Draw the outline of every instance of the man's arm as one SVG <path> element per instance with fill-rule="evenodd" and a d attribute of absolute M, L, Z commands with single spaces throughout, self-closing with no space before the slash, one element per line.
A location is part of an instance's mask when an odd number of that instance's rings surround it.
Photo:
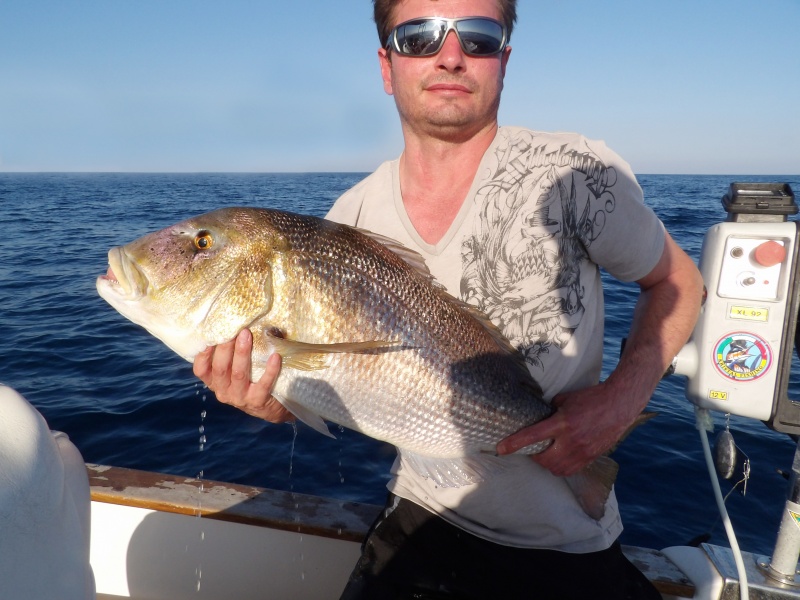
<path fill-rule="evenodd" d="M 273 388 L 281 369 L 281 357 L 276 354 L 271 355 L 266 364 L 265 371 L 259 381 L 254 383 L 250 382 L 252 343 L 252 333 L 248 330 L 242 330 L 233 341 L 210 347 L 198 354 L 194 361 L 193 372 L 199 378 L 214 392 L 219 401 L 236 407 L 253 416 L 277 423 L 293 420 L 293 415 L 282 406 L 271 394 Z"/>
<path fill-rule="evenodd" d="M 557 395 L 552 401 L 556 411 L 551 417 L 512 435 L 498 444 L 498 454 L 508 454 L 537 441 L 553 439 L 555 443 L 533 459 L 556 475 L 564 476 L 575 474 L 599 456 L 613 448 L 646 406 L 659 381 L 676 354 L 686 342 L 693 329 L 699 314 L 703 284 L 700 274 L 694 263 L 667 233 L 661 257 L 651 272 L 637 282 L 641 288 L 626 346 L 618 365 L 605 381 L 593 387 Z"/>

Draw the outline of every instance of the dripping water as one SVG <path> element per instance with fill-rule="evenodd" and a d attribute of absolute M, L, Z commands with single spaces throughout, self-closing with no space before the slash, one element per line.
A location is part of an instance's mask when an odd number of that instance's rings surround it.
<path fill-rule="evenodd" d="M 294 515 L 294 520 L 297 525 L 297 530 L 299 534 L 299 553 L 298 557 L 301 564 L 300 573 L 301 580 L 305 581 L 305 571 L 303 565 L 304 561 L 302 528 L 301 529 L 299 503 L 295 497 L 294 492 L 294 486 L 292 478 L 293 468 L 293 461 L 298 429 L 295 421 L 291 421 L 290 424 L 292 427 L 293 433 L 290 451 L 289 470 L 289 490 L 294 503 L 295 512 Z"/>
<path fill-rule="evenodd" d="M 342 473 L 342 446 L 341 441 L 338 445 L 339 449 L 338 472 L 339 480 L 341 484 L 344 484 L 345 479 Z M 339 425 L 338 427 L 340 434 L 344 434 L 345 430 L 343 426 Z"/>
<path fill-rule="evenodd" d="M 201 402 L 200 423 L 198 429 L 199 436 L 198 441 L 198 452 L 204 452 L 207 440 L 204 423 L 207 415 L 205 406 L 207 395 L 204 391 L 208 388 L 202 384 L 202 395 L 201 392 L 201 384 L 196 382 L 196 396 L 200 397 Z M 202 502 L 204 490 L 204 470 L 200 470 L 195 478 L 199 481 L 197 501 L 196 516 L 199 520 L 202 516 Z M 202 575 L 202 563 L 198 562 L 196 569 L 196 578 L 197 576 L 196 589 L 197 594 L 201 591 Z M 200 525 L 199 542 L 200 544 L 204 543 L 205 537 L 205 532 Z"/>

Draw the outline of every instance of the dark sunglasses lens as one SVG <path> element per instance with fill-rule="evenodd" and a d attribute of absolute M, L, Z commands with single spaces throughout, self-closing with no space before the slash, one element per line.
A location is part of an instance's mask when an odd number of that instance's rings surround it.
<path fill-rule="evenodd" d="M 500 51 L 503 47 L 504 36 L 502 26 L 498 23 L 492 20 L 479 18 L 473 19 L 466 19 L 458 21 L 455 26 L 461 40 L 463 50 L 468 54 L 479 56 L 485 56 L 494 54 Z"/>
<path fill-rule="evenodd" d="M 443 38 L 448 27 L 444 21 L 432 19 L 425 19 L 406 22 L 397 27 L 394 33 L 395 48 L 399 53 L 411 56 L 425 56 L 435 54 L 439 50 Z"/>

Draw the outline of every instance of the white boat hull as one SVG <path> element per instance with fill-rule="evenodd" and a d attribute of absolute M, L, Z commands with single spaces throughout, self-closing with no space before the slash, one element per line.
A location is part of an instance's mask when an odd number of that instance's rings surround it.
<path fill-rule="evenodd" d="M 282 598 L 325 599 L 338 597 L 359 554 L 359 543 L 287 531 L 134 507 L 92 502 L 91 562 L 99 598 L 230 599 Z"/>

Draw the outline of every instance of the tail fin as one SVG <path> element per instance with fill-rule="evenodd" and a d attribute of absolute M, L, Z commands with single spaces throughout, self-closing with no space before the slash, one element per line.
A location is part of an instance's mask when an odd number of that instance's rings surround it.
<path fill-rule="evenodd" d="M 612 459 L 606 455 L 599 457 L 577 474 L 566 478 L 565 479 L 583 509 L 588 515 L 596 520 L 600 520 L 605 515 L 605 505 L 609 496 L 620 466 Z M 633 429 L 655 417 L 657 413 L 648 412 L 640 414 L 611 450 L 612 453 L 619 444 L 626 439 Z"/>
<path fill-rule="evenodd" d="M 605 515 L 605 506 L 620 467 L 614 460 L 607 456 L 601 456 L 577 474 L 564 478 L 573 492 L 584 511 L 595 520 L 599 520 Z"/>

